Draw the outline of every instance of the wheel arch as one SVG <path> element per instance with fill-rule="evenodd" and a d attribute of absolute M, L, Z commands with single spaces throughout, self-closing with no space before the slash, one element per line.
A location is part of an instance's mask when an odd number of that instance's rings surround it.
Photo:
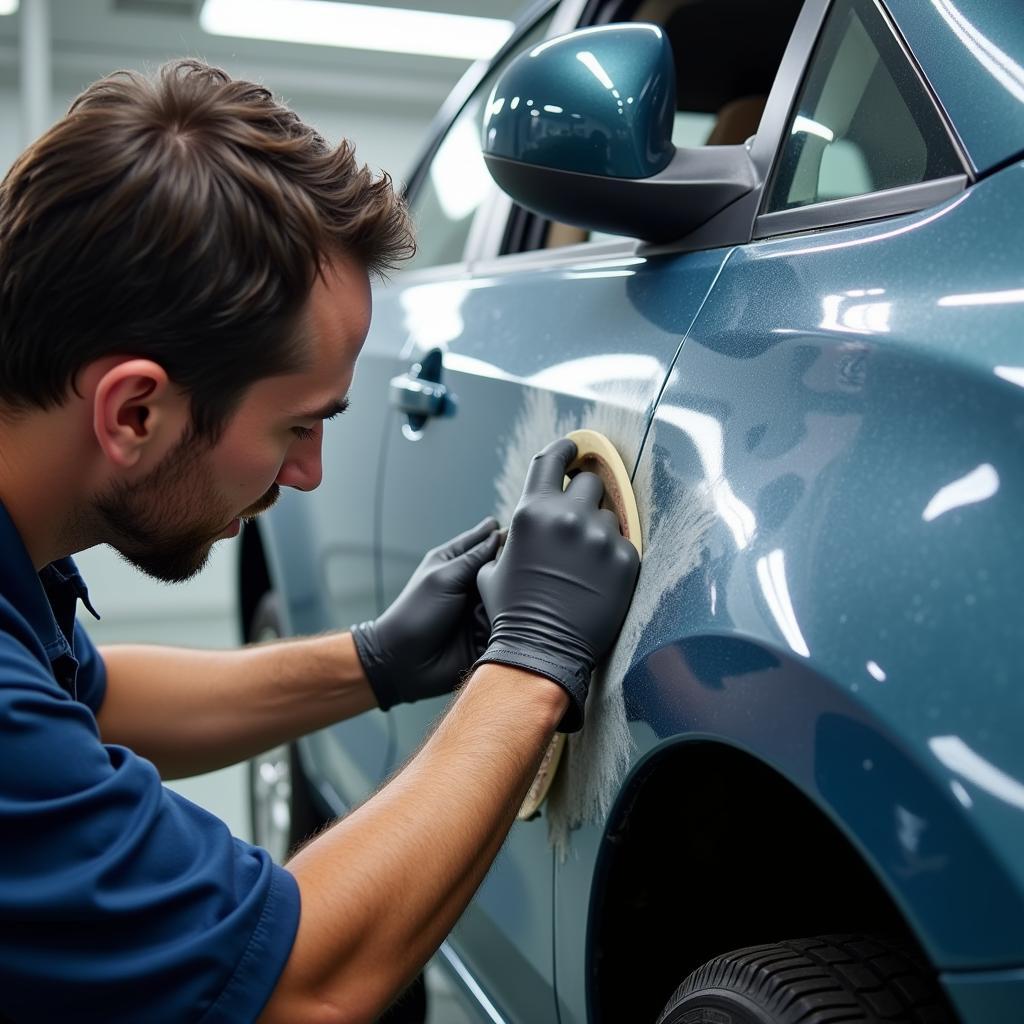
<path fill-rule="evenodd" d="M 867 860 L 829 816 L 785 776 L 748 751 L 716 739 L 693 736 L 664 743 L 639 763 L 610 816 L 597 863 L 591 895 L 587 950 L 588 1000 L 594 1022 L 655 1018 L 682 978 L 713 957 L 733 949 L 802 936 L 847 930 L 885 935 L 917 949 L 923 962 L 929 962 L 912 928 Z M 686 817 L 666 825 L 666 805 L 682 808 Z M 842 878 L 842 885 L 828 885 L 829 878 Z"/>

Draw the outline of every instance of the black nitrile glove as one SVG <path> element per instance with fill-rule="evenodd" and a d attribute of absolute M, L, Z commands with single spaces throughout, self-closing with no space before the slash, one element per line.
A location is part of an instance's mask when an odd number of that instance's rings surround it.
<path fill-rule="evenodd" d="M 615 513 L 599 506 L 605 488 L 596 475 L 584 472 L 574 477 L 566 490 L 562 490 L 565 471 L 577 453 L 574 442 L 564 439 L 554 442 L 533 458 L 500 558 L 482 567 L 476 581 L 492 625 L 490 643 L 478 663 L 499 662 L 542 674 L 564 687 L 572 700 L 558 731 L 572 732 L 582 728 L 585 701 L 594 664 L 612 647 L 629 607 L 639 569 L 639 557 L 633 545 L 621 535 Z"/>
<path fill-rule="evenodd" d="M 378 619 L 351 627 L 358 656 L 381 709 L 451 692 L 486 646 L 488 635 L 479 610 L 479 597 L 474 579 L 481 566 L 493 558 L 498 546 L 497 522 L 491 517 L 428 553 L 398 597 Z"/>

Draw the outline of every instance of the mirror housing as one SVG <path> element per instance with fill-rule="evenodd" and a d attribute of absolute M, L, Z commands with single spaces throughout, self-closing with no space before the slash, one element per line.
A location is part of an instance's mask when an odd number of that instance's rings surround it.
<path fill-rule="evenodd" d="M 499 186 L 523 206 L 546 217 L 589 229 L 665 243 L 682 237 L 754 187 L 755 171 L 744 145 L 676 149 L 671 140 L 675 108 L 675 67 L 670 45 L 660 27 L 635 22 L 582 29 L 546 41 L 517 56 L 498 78 L 485 108 L 482 147 L 487 168 Z"/>

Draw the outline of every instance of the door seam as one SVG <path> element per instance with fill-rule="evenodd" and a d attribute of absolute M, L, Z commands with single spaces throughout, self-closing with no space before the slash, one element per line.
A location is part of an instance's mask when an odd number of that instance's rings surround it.
<path fill-rule="evenodd" d="M 672 359 L 669 364 L 653 404 L 651 414 L 647 421 L 630 475 L 630 479 L 634 480 L 646 443 L 647 439 L 656 417 L 656 412 L 682 350 L 700 316 L 707 301 L 715 288 L 720 277 L 732 257 L 739 247 L 734 245 L 726 255 L 701 300 L 693 317 L 677 347 Z"/>

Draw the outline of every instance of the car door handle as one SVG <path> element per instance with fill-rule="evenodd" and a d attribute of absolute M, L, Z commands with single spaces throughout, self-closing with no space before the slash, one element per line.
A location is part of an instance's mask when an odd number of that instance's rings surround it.
<path fill-rule="evenodd" d="M 412 416 L 423 417 L 431 417 L 445 415 L 449 410 L 449 401 L 448 390 L 444 384 L 412 376 L 406 372 L 393 378 L 390 383 L 390 399 L 392 405 Z"/>

